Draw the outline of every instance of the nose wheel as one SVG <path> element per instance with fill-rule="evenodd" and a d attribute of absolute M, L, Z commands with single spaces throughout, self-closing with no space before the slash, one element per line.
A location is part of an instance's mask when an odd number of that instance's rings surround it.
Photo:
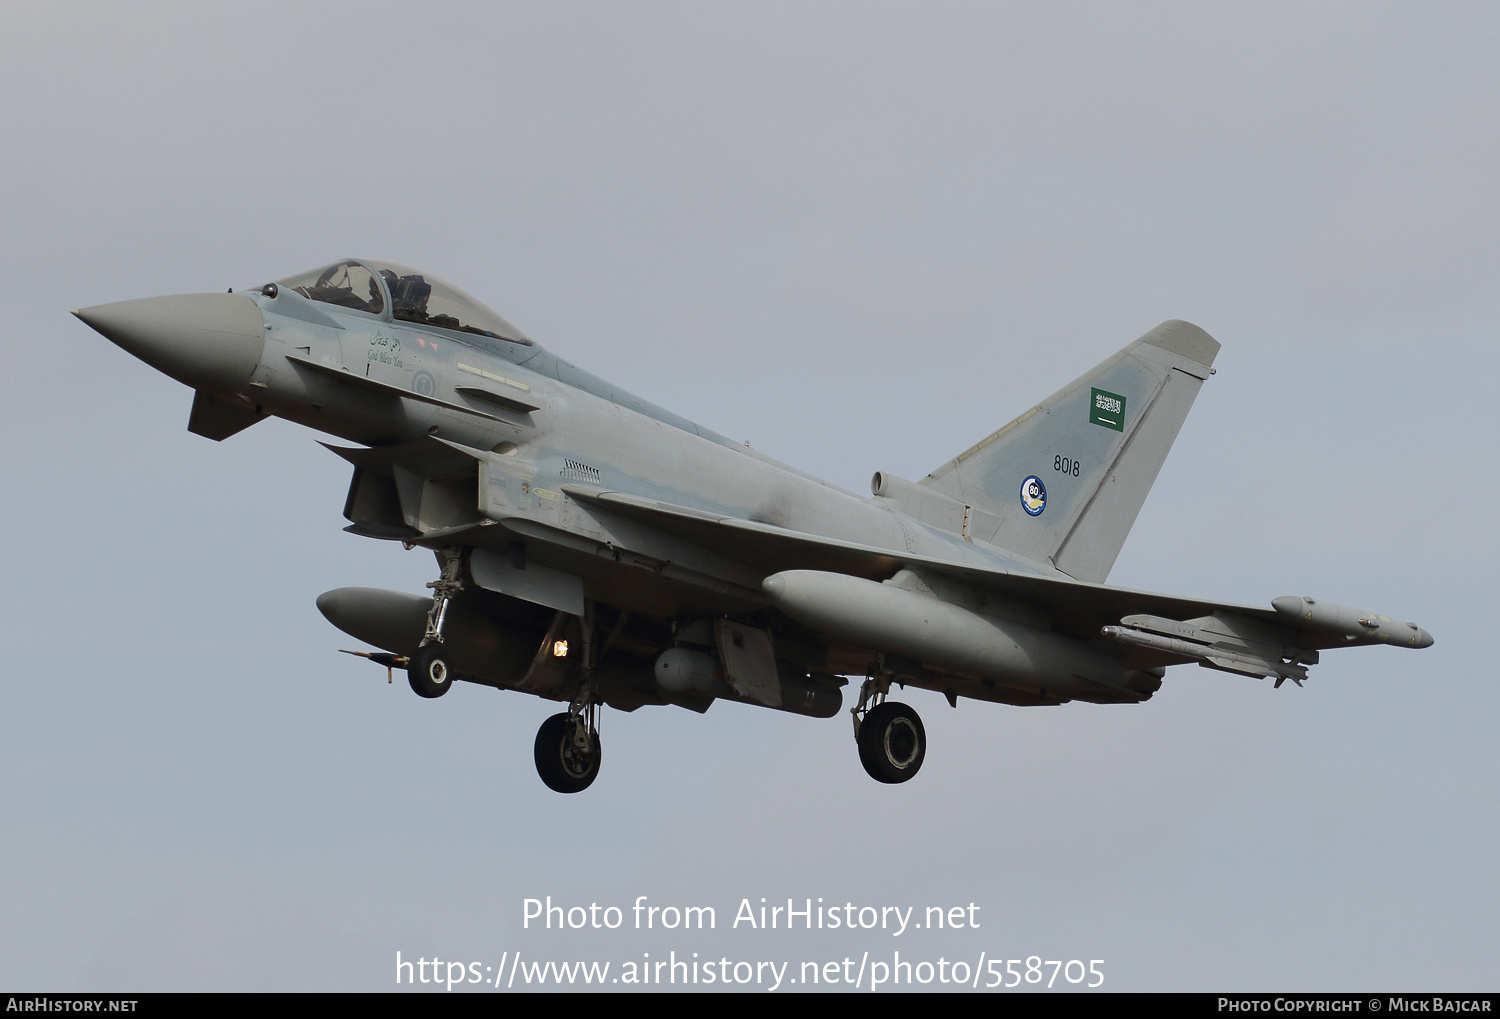
<path fill-rule="evenodd" d="M 534 752 L 538 775 L 549 788 L 560 793 L 576 793 L 588 788 L 597 776 L 602 758 L 598 732 L 591 720 L 592 711 L 576 714 L 565 712 L 551 716 L 541 725 L 536 738 Z"/>
<path fill-rule="evenodd" d="M 427 587 L 434 590 L 434 598 L 422 643 L 408 661 L 407 668 L 410 686 L 419 696 L 430 699 L 440 697 L 451 688 L 454 676 L 450 654 L 443 640 L 443 627 L 450 601 L 464 586 L 463 578 L 465 566 L 466 550 L 450 546 L 436 552 L 442 572 L 438 581 L 428 583 Z"/>
<path fill-rule="evenodd" d="M 412 655 L 407 664 L 409 682 L 414 692 L 425 698 L 437 698 L 448 692 L 452 685 L 452 669 L 446 646 L 440 643 L 424 644 Z"/>

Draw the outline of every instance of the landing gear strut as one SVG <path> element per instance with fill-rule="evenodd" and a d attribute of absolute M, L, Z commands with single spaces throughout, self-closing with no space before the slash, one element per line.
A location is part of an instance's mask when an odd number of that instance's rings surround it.
<path fill-rule="evenodd" d="M 464 548 L 446 547 L 437 552 L 441 567 L 440 579 L 425 585 L 434 591 L 433 606 L 429 613 L 426 631 L 422 642 L 407 664 L 409 682 L 414 692 L 425 698 L 435 698 L 443 695 L 451 688 L 453 676 L 451 660 L 443 640 L 442 631 L 451 597 L 463 588 Z"/>
<path fill-rule="evenodd" d="M 916 775 L 924 760 L 926 743 L 925 730 L 918 714 L 908 705 L 886 700 L 891 679 L 888 674 L 867 679 L 861 689 L 860 701 L 852 711 L 860 760 L 869 775 L 881 783 L 893 784 L 905 782 Z"/>

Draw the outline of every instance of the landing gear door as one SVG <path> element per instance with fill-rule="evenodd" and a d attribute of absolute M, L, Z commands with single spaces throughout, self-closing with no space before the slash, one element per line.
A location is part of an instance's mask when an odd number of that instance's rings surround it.
<path fill-rule="evenodd" d="M 768 631 L 722 619 L 715 621 L 716 641 L 720 659 L 726 678 L 733 689 L 742 696 L 766 706 L 777 707 L 781 705 L 781 689 L 771 637 Z"/>

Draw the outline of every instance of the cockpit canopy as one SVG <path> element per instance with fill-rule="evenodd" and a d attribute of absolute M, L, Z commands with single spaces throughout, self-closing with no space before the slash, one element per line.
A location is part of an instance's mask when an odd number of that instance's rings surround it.
<path fill-rule="evenodd" d="M 462 290 L 435 277 L 398 264 L 380 261 L 351 259 L 276 281 L 277 287 L 289 289 L 308 299 L 395 320 L 531 345 L 531 341 L 509 323 Z"/>

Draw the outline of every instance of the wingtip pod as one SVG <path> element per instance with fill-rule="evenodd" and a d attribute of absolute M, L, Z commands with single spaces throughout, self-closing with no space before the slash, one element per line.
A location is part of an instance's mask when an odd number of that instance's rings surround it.
<path fill-rule="evenodd" d="M 1434 638 L 1417 624 L 1393 619 L 1389 617 L 1330 602 L 1303 596 L 1281 596 L 1272 600 L 1272 607 L 1279 613 L 1344 635 L 1352 640 L 1359 640 L 1411 648 L 1426 648 L 1434 645 Z"/>

